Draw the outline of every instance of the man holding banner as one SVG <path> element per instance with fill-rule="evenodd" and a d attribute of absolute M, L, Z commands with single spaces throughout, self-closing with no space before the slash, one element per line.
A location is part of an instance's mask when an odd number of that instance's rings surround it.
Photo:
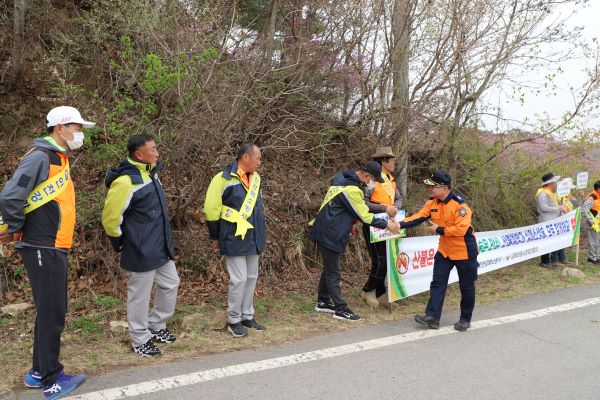
<path fill-rule="evenodd" d="M 566 212 L 568 207 L 558 204 L 556 192 L 557 188 L 557 183 L 560 179 L 560 176 L 556 176 L 551 172 L 542 176 L 542 187 L 537 192 L 535 196 L 539 223 L 546 222 L 559 217 L 562 211 Z M 543 268 L 552 269 L 556 268 L 556 265 L 552 263 L 552 256 L 558 257 L 557 252 L 541 255 L 541 261 L 540 266 Z"/>
<path fill-rule="evenodd" d="M 600 264 L 600 181 L 594 182 L 594 191 L 589 194 L 583 206 L 583 212 L 585 215 L 588 222 L 588 245 L 589 245 L 587 261 L 596 264 Z"/>
<path fill-rule="evenodd" d="M 381 175 L 381 165 L 373 161 L 369 161 L 357 171 L 342 171 L 335 175 L 327 192 L 315 220 L 309 223 L 312 227 L 309 232 L 309 237 L 317 243 L 323 260 L 323 268 L 318 287 L 318 297 L 315 311 L 319 312 L 332 313 L 334 318 L 349 321 L 357 321 L 361 319 L 358 315 L 352 312 L 342 294 L 340 284 L 341 279 L 340 266 L 340 257 L 346 248 L 354 223 L 359 220 L 367 224 L 399 234 L 399 224 L 393 218 L 388 221 L 376 217 L 370 212 L 365 202 L 363 185 L 373 189 L 376 181 L 381 183 L 383 179 Z"/>
<path fill-rule="evenodd" d="M 395 217 L 402 206 L 402 197 L 396 183 L 393 175 L 396 155 L 392 151 L 391 147 L 382 147 L 377 149 L 371 158 L 381 166 L 383 183 L 376 182 L 374 188 L 365 190 L 365 201 L 371 213 L 387 213 L 391 218 Z M 371 270 L 367 281 L 362 289 L 361 294 L 366 303 L 372 307 L 376 307 L 389 304 L 387 300 L 385 280 L 387 272 L 386 241 L 371 243 L 370 225 L 363 223 L 363 231 L 369 253 L 371 260 Z"/>
<path fill-rule="evenodd" d="M 435 170 L 431 177 L 423 181 L 429 190 L 430 199 L 419 212 L 412 216 L 403 220 L 400 224 L 401 228 L 410 228 L 427 221 L 429 225 L 426 230 L 430 233 L 440 235 L 438 250 L 434 257 L 433 275 L 430 287 L 430 297 L 426 307 L 425 315 L 415 315 L 415 321 L 432 329 L 439 329 L 439 324 L 451 270 L 456 266 L 458 275 L 461 294 L 461 313 L 459 321 L 454 324 L 454 328 L 460 331 L 465 331 L 469 328 L 475 303 L 475 282 L 478 276 L 477 271 L 479 264 L 477 260 L 478 252 L 477 242 L 471 225 L 472 217 L 472 211 L 461 197 L 450 191 L 451 185 L 451 176 L 443 171 Z"/>
<path fill-rule="evenodd" d="M 3 222 L 0 226 L 0 243 L 17 242 L 16 247 L 20 253 L 29 278 L 36 310 L 33 348 L 32 367 L 24 379 L 25 386 L 32 388 L 41 388 L 46 399 L 56 399 L 64 396 L 83 383 L 86 378 L 83 374 L 72 376 L 64 374 L 62 365 L 59 360 L 61 340 L 67 309 L 67 294 L 68 254 L 72 244 L 75 222 L 75 190 L 71 178 L 69 160 L 70 152 L 83 146 L 84 135 L 81 128 L 92 128 L 96 123 L 85 121 L 74 107 L 61 106 L 53 109 L 47 114 L 47 126 L 48 136 L 34 140 L 32 147 L 21 160 L 12 177 L 6 184 L 0 196 L 0 210 Z"/>
<path fill-rule="evenodd" d="M 261 178 L 257 171 L 261 164 L 261 152 L 258 146 L 251 143 L 245 143 L 239 148 L 237 158 L 221 172 L 214 176 L 207 191 L 204 209 L 210 236 L 216 249 L 225 255 L 227 268 L 230 276 L 228 306 L 228 330 L 235 338 L 247 335 L 248 328 L 253 328 L 260 332 L 265 331 L 265 327 L 256 322 L 254 315 L 253 298 L 258 275 L 259 255 L 264 249 L 266 242 L 266 226 L 261 191 Z"/>

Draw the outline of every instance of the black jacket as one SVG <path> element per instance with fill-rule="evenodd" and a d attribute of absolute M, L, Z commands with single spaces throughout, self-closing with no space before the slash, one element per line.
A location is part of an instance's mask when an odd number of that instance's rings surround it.
<path fill-rule="evenodd" d="M 174 250 L 172 236 L 172 230 L 168 215 L 168 210 L 163 188 L 156 174 L 162 169 L 163 163 L 159 161 L 155 167 L 128 159 L 122 162 L 119 167 L 108 171 L 104 182 L 109 189 L 105 203 L 102 218 L 102 223 L 116 251 L 122 250 L 121 259 L 121 266 L 128 271 L 143 272 L 153 270 L 165 264 L 174 257 Z"/>
<path fill-rule="evenodd" d="M 319 211 L 312 227 L 309 232 L 309 237 L 320 245 L 334 252 L 341 253 L 345 251 L 350 235 L 352 227 L 357 219 L 366 224 L 382 229 L 387 227 L 387 221 L 379 218 L 375 218 L 374 214 L 370 213 L 364 199 L 364 190 L 361 182 L 354 171 L 341 171 L 331 180 L 331 186 L 342 186 L 348 188 L 336 196 Z"/>

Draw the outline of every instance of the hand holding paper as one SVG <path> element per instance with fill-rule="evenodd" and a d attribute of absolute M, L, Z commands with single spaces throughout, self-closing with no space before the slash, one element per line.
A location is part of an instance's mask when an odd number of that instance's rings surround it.
<path fill-rule="evenodd" d="M 398 209 L 394 206 L 387 206 L 386 208 L 386 212 L 389 216 L 393 218 L 396 217 L 397 213 L 398 213 Z"/>
<path fill-rule="evenodd" d="M 401 227 L 400 221 L 402 221 L 405 217 L 405 210 L 397 210 L 396 216 L 392 217 L 387 213 L 381 213 L 375 214 L 375 217 L 386 220 L 387 224 L 386 228 L 382 229 L 371 226 L 370 229 L 370 237 L 369 239 L 371 243 L 382 242 L 394 238 L 400 238 L 405 236 L 405 231 Z M 390 225 L 389 222 L 390 220 L 395 221 L 395 224 Z M 394 227 L 398 224 L 397 228 Z M 390 228 L 395 229 L 391 230 Z"/>

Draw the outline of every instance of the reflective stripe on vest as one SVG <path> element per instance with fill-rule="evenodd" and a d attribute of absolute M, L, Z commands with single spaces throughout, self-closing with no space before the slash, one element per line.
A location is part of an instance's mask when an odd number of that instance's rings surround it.
<path fill-rule="evenodd" d="M 372 191 L 369 199 L 371 202 L 387 206 L 393 205 L 395 198 L 396 186 L 394 181 L 389 178 L 385 173 L 380 174 L 385 182 L 381 183 L 377 182 L 374 189 Z"/>
<path fill-rule="evenodd" d="M 393 204 L 395 197 L 395 186 L 393 183 L 385 173 L 382 173 L 382 177 L 384 181 L 385 182 L 381 185 L 383 186 L 391 201 L 391 204 Z"/>
<path fill-rule="evenodd" d="M 574 210 L 574 206 L 572 202 L 566 197 L 562 197 L 564 198 L 561 198 L 561 203 L 567 207 L 568 211 L 569 212 Z"/>
<path fill-rule="evenodd" d="M 332 200 L 338 195 L 344 192 L 349 187 L 347 186 L 330 186 L 321 205 L 317 214 Z M 311 220 L 308 225 L 310 226 L 314 225 L 316 218 L 312 220 Z"/>
<path fill-rule="evenodd" d="M 65 168 L 61 170 L 55 175 L 35 187 L 27 198 L 24 207 L 24 214 L 28 214 L 58 197 L 66 189 L 70 179 L 70 166 L 67 158 Z M 8 229 L 8 225 L 4 224 L 0 215 L 0 232 L 4 231 Z"/>

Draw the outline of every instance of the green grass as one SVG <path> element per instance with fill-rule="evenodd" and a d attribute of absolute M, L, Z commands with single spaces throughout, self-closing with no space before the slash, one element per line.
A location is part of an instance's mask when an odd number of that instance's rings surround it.
<path fill-rule="evenodd" d="M 259 299 L 257 299 L 254 303 L 255 312 L 257 316 L 264 317 L 267 313 L 267 309 L 264 301 Z"/>
<path fill-rule="evenodd" d="M 222 308 L 224 305 L 224 301 L 220 299 L 213 299 L 211 303 L 213 307 L 218 308 Z"/>
<path fill-rule="evenodd" d="M 580 278 L 574 277 L 569 277 L 568 279 L 569 283 L 574 284 L 572 285 L 577 285 L 581 284 L 582 280 Z"/>
<path fill-rule="evenodd" d="M 79 329 L 86 333 L 98 333 L 103 330 L 102 325 L 98 322 L 96 318 L 84 316 L 78 318 L 72 322 L 72 326 L 75 330 Z"/>
<path fill-rule="evenodd" d="M 122 303 L 120 300 L 111 296 L 104 296 L 97 298 L 95 301 L 96 305 L 104 309 L 114 309 L 120 306 Z"/>

